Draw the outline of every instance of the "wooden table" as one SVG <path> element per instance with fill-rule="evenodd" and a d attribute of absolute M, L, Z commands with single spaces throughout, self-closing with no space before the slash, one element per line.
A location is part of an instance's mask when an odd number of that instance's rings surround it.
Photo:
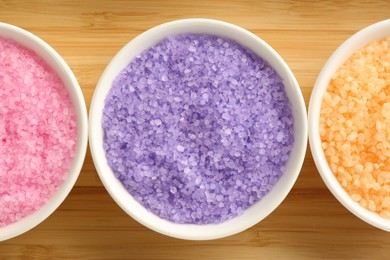
<path fill-rule="evenodd" d="M 32 230 L 18 237 L 0 243 L 0 259 L 12 258 L 127 259 L 255 259 L 372 258 L 390 259 L 390 234 L 370 226 L 357 218 L 342 206 L 330 193 L 319 176 L 309 151 L 298 181 L 284 202 L 273 213 L 260 223 L 239 234 L 219 240 L 201 242 L 180 240 L 164 236 L 148 229 L 132 219 L 120 209 L 107 193 L 99 179 L 88 151 L 84 166 L 76 185 L 66 200 L 52 216 Z M 0 0 L 0 21 L 12 24 L 28 30 L 46 41 L 61 54 L 73 70 L 80 83 L 88 108 L 96 84 L 106 65 L 119 49 L 138 34 L 161 23 L 176 19 L 198 17 L 218 19 L 235 24 L 251 31 L 273 46 L 291 67 L 301 87 L 307 106 L 316 77 L 325 61 L 340 44 L 355 32 L 373 23 L 390 17 L 390 1 L 282 1 L 278 2 L 249 0 L 233 1 L 196 0 L 189 1 L 23 1 Z"/>

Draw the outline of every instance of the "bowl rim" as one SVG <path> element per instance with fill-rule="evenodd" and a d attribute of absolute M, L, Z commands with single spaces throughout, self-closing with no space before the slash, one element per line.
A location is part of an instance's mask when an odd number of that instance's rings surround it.
<path fill-rule="evenodd" d="M 18 43 L 25 48 L 32 50 L 52 68 L 62 80 L 72 101 L 77 117 L 77 139 L 75 153 L 68 175 L 59 188 L 43 206 L 33 213 L 15 222 L 0 228 L 0 241 L 4 241 L 20 235 L 32 229 L 48 218 L 62 203 L 67 197 L 74 185 L 81 171 L 86 155 L 88 139 L 88 121 L 86 104 L 81 89 L 75 76 L 66 62 L 50 45 L 34 34 L 17 26 L 6 23 L 0 22 L 0 36 Z"/>
<path fill-rule="evenodd" d="M 360 30 L 351 36 L 340 45 L 333 53 L 322 68 L 317 78 L 311 95 L 308 112 L 309 132 L 309 142 L 313 158 L 321 177 L 328 188 L 340 203 L 352 213 L 359 218 L 369 224 L 385 231 L 390 232 L 390 220 L 385 219 L 363 207 L 358 203 L 352 200 L 349 194 L 344 190 L 331 170 L 326 160 L 321 143 L 322 143 L 319 132 L 319 116 L 322 103 L 322 98 L 328 86 L 330 79 L 336 71 L 351 55 L 371 42 L 375 40 L 379 40 L 390 36 L 390 18 L 370 25 Z"/>
<path fill-rule="evenodd" d="M 124 45 L 120 51 L 116 53 L 105 69 L 95 89 L 91 103 L 89 117 L 89 138 L 92 157 L 98 174 L 104 186 L 115 202 L 129 215 L 134 219 L 143 225 L 159 233 L 176 238 L 192 240 L 207 240 L 220 238 L 232 235 L 241 232 L 254 225 L 266 217 L 280 205 L 292 188 L 300 172 L 306 152 L 307 142 L 307 118 L 305 102 L 299 86 L 292 72 L 286 63 L 281 57 L 273 48 L 260 38 L 254 34 L 238 26 L 225 22 L 217 20 L 201 18 L 190 18 L 171 21 L 156 26 L 140 34 Z M 302 120 L 301 133 L 302 138 L 301 148 L 295 153 L 297 154 L 293 169 L 290 174 L 291 176 L 288 180 L 287 188 L 275 196 L 277 202 L 265 214 L 259 213 L 259 217 L 242 225 L 229 227 L 229 230 L 214 230 L 215 232 L 211 234 L 199 233 L 190 233 L 182 230 L 188 227 L 196 227 L 197 229 L 210 228 L 228 223 L 241 216 L 236 217 L 231 220 L 217 224 L 198 225 L 192 224 L 179 224 L 164 220 L 143 209 L 144 214 L 151 214 L 158 218 L 160 223 L 164 223 L 164 225 L 178 225 L 183 228 L 174 231 L 141 217 L 141 214 L 135 213 L 132 207 L 140 207 L 132 202 L 125 205 L 119 195 L 121 191 L 113 187 L 113 185 L 119 186 L 118 182 L 107 162 L 102 146 L 102 135 L 97 133 L 101 130 L 101 121 L 102 105 L 106 96 L 101 93 L 111 88 L 112 81 L 107 79 L 111 69 L 114 68 L 116 73 L 115 64 L 121 60 L 121 56 L 128 53 L 132 46 L 138 44 L 144 40 L 150 40 L 154 34 L 161 34 L 165 35 L 161 39 L 173 34 L 165 34 L 172 27 L 184 29 L 193 26 L 194 22 L 199 27 L 205 26 L 225 28 L 241 35 L 254 41 L 259 45 L 277 61 L 288 76 L 284 79 L 289 82 L 299 102 L 292 104 L 297 111 Z M 153 45 L 153 42 L 144 47 L 144 50 Z M 126 65 L 127 65 L 133 57 L 126 59 Z M 126 190 L 127 197 L 132 197 Z M 267 195 L 272 193 L 273 188 Z M 193 33 L 193 31 L 185 31 Z M 104 82 L 108 82 L 106 86 Z M 125 67 L 123 66 L 119 71 Z"/>

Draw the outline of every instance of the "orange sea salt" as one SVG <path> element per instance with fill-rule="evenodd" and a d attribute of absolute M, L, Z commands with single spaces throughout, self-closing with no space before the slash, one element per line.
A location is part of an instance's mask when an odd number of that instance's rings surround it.
<path fill-rule="evenodd" d="M 351 56 L 337 71 L 333 77 L 323 98 L 320 119 L 320 133 L 324 152 L 331 169 L 344 189 L 348 192 L 353 200 L 359 203 L 364 207 L 379 214 L 385 218 L 390 219 L 390 48 L 390 37 L 382 40 L 372 42 Z"/>

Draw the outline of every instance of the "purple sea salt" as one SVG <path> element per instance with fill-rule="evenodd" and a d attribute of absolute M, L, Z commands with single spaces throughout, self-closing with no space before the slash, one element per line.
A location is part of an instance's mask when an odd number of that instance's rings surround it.
<path fill-rule="evenodd" d="M 262 59 L 233 41 L 206 34 L 184 34 L 167 38 L 137 56 L 116 78 L 106 99 L 103 116 L 104 144 L 107 160 L 115 175 L 134 198 L 147 209 L 162 218 L 178 223 L 206 224 L 223 222 L 240 214 L 267 194 L 283 174 L 293 143 L 293 120 L 290 103 L 285 93 L 282 81 L 277 73 Z"/>

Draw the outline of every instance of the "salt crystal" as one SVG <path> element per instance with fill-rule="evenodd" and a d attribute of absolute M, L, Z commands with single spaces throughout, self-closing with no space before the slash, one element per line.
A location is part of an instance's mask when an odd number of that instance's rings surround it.
<path fill-rule="evenodd" d="M 171 193 L 174 194 L 177 192 L 177 188 L 175 187 L 171 187 L 170 190 Z"/>
<path fill-rule="evenodd" d="M 193 46 L 189 46 L 188 50 L 191 52 L 195 52 L 196 50 L 197 49 Z"/>
<path fill-rule="evenodd" d="M 284 139 L 284 135 L 283 132 L 280 132 L 278 133 L 276 138 L 278 142 L 280 142 Z"/>
<path fill-rule="evenodd" d="M 177 151 L 180 152 L 184 152 L 185 148 L 181 145 L 177 145 L 176 148 Z"/>
<path fill-rule="evenodd" d="M 226 120 L 230 120 L 231 117 L 230 117 L 229 113 L 223 113 L 222 116 L 222 118 Z"/>
<path fill-rule="evenodd" d="M 191 92 L 191 97 L 192 99 L 196 99 L 197 98 L 197 94 L 195 92 Z"/>

